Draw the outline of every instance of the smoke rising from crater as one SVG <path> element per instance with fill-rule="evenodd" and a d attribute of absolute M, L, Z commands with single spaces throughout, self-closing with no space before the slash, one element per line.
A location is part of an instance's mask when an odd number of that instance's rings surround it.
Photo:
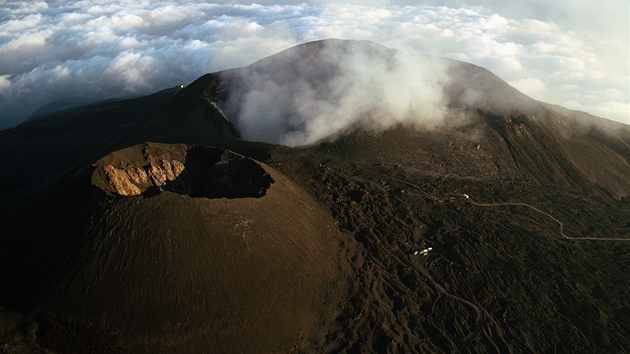
<path fill-rule="evenodd" d="M 293 54 L 291 50 L 266 60 L 264 66 L 253 65 L 238 78 L 240 89 L 228 100 L 225 110 L 245 139 L 291 145 L 306 145 L 355 127 L 377 132 L 399 125 L 405 125 L 420 128 L 430 128 L 441 124 L 445 115 L 443 87 L 448 79 L 444 62 L 432 57 L 407 55 L 366 42 L 347 42 L 333 41 L 327 42 L 315 54 L 285 62 Z"/>

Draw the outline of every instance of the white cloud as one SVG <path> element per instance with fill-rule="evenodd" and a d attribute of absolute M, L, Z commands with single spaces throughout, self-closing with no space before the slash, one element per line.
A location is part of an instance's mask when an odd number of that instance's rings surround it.
<path fill-rule="evenodd" d="M 520 79 L 509 81 L 509 84 L 522 92 L 528 92 L 531 97 L 540 100 L 544 100 L 546 91 L 546 85 L 540 80 L 536 78 L 523 78 L 525 79 Z"/>
<path fill-rule="evenodd" d="M 365 129 L 379 131 L 399 124 L 430 129 L 442 123 L 445 110 L 442 89 L 447 79 L 444 62 L 427 57 L 412 57 L 399 53 L 395 55 L 380 52 L 371 47 L 358 43 L 344 45 L 342 51 L 339 43 L 334 42 L 323 48 L 317 59 L 309 58 L 296 65 L 277 65 L 271 67 L 271 72 L 246 72 L 245 77 L 238 79 L 245 83 L 247 88 L 233 96 L 224 109 L 229 115 L 236 118 L 236 126 L 246 139 L 293 145 L 309 144 L 338 132 L 357 123 Z M 323 84 L 315 85 L 325 73 L 335 72 L 334 77 L 328 78 Z M 285 72 L 296 73 L 299 81 L 286 80 Z"/>
<path fill-rule="evenodd" d="M 629 123 L 630 84 L 628 4 L 626 0 L 604 0 L 600 2 L 565 0 L 546 2 L 532 0 L 515 3 L 496 0 L 458 0 L 447 3 L 437 0 L 343 1 L 313 1 L 297 4 L 291 1 L 216 1 L 212 3 L 193 1 L 175 3 L 168 1 L 145 2 L 100 0 L 82 1 L 69 0 L 52 2 L 0 1 L 0 128 L 15 125 L 42 104 L 69 96 L 99 96 L 105 98 L 127 93 L 144 94 L 177 84 L 190 82 L 205 73 L 244 65 L 302 42 L 324 38 L 367 39 L 411 53 L 420 52 L 464 60 L 486 67 L 524 92 L 537 98 Z"/>
<path fill-rule="evenodd" d="M 111 62 L 111 64 L 105 69 L 104 74 L 112 79 L 118 86 L 123 87 L 125 92 L 134 93 L 143 89 L 148 86 L 147 79 L 155 75 L 159 75 L 158 65 L 152 57 L 143 55 L 139 53 L 129 52 L 123 52 Z"/>
<path fill-rule="evenodd" d="M 10 79 L 10 75 L 3 75 L 1 76 L 0 77 L 0 94 L 9 90 L 11 84 Z"/>

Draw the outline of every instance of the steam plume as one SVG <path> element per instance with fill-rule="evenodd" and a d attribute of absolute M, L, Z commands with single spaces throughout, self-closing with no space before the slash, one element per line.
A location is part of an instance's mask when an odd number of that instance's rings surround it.
<path fill-rule="evenodd" d="M 226 113 L 231 117 L 245 139 L 291 145 L 302 145 L 309 144 L 343 131 L 352 126 L 374 131 L 381 131 L 400 124 L 421 128 L 430 128 L 440 124 L 444 116 L 445 107 L 442 89 L 447 79 L 445 64 L 438 59 L 425 56 L 410 56 L 369 43 L 332 41 L 324 43 L 317 51 L 293 61 L 284 61 L 294 53 L 285 53 L 269 58 L 265 63 L 265 67 L 254 65 L 238 78 L 239 92 L 231 96 L 225 108 Z"/>

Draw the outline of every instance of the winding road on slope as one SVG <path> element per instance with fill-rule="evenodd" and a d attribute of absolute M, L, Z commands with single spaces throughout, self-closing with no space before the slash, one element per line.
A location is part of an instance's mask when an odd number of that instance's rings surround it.
<path fill-rule="evenodd" d="M 464 298 L 449 292 L 441 285 L 436 281 L 426 268 L 420 266 L 417 270 L 415 267 L 413 269 L 419 272 L 432 283 L 435 288 L 444 295 L 452 299 L 472 308 L 475 312 L 477 316 L 476 323 L 474 328 L 467 337 L 463 339 L 456 349 L 455 353 L 462 353 L 465 348 L 481 331 L 485 322 L 485 314 L 487 311 L 482 307 Z M 394 180 L 404 183 L 421 191 L 423 189 L 412 183 L 400 179 L 394 178 Z M 457 195 L 463 197 L 465 195 Z"/>
<path fill-rule="evenodd" d="M 564 234 L 564 224 L 554 216 L 531 205 L 519 202 L 487 203 L 480 203 L 476 201 L 467 194 L 452 194 L 451 197 L 458 197 L 463 198 L 470 204 L 482 207 L 495 207 L 508 206 L 525 207 L 530 209 L 549 218 L 559 225 L 559 235 L 566 240 L 577 241 L 630 241 L 630 238 L 610 238 L 588 237 L 572 237 Z M 482 307 L 466 299 L 450 293 L 434 279 L 427 269 L 419 267 L 418 271 L 433 284 L 436 289 L 446 296 L 453 299 L 474 309 L 477 315 L 476 325 L 472 331 L 460 344 L 457 348 L 456 352 L 461 353 L 466 346 L 479 334 L 485 322 L 485 314 L 486 310 Z M 419 190 L 423 190 L 419 186 L 404 180 L 393 178 L 396 180 Z"/>
<path fill-rule="evenodd" d="M 459 345 L 454 353 L 461 353 L 466 346 L 476 337 L 481 330 L 485 322 L 485 314 L 484 316 L 485 309 L 479 306 L 468 300 L 451 293 L 450 293 L 436 281 L 434 279 L 430 274 L 427 269 L 421 268 L 417 270 L 423 274 L 426 278 L 430 280 L 435 287 L 442 293 L 446 296 L 451 298 L 459 302 L 469 306 L 475 311 L 477 316 L 475 328 L 473 330 Z"/>
<path fill-rule="evenodd" d="M 476 201 L 466 194 L 454 194 L 453 196 L 465 198 L 467 202 L 474 205 L 484 207 L 492 207 L 509 206 L 526 207 L 548 217 L 558 224 L 559 228 L 559 235 L 563 238 L 568 240 L 579 241 L 630 241 L 630 238 L 611 238 L 589 237 L 571 237 L 564 234 L 564 224 L 559 220 L 550 214 L 539 209 L 531 205 L 525 203 L 517 202 L 489 203 L 480 203 Z"/>
<path fill-rule="evenodd" d="M 406 260 L 400 257 L 393 252 L 385 249 L 385 252 L 389 254 L 393 259 L 415 271 L 418 276 L 421 274 L 430 281 L 437 290 L 444 295 L 472 308 L 477 315 L 475 327 L 467 337 L 463 339 L 454 352 L 455 353 L 462 353 L 464 348 L 475 338 L 482 329 L 485 322 L 485 314 L 486 310 L 480 306 L 468 300 L 449 292 L 440 284 L 436 281 L 426 268 L 422 267 L 417 267 L 408 259 Z M 379 238 L 378 243 L 382 242 Z"/>

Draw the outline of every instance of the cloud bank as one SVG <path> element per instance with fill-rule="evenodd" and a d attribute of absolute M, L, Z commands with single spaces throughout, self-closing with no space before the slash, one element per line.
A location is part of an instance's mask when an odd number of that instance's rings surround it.
<path fill-rule="evenodd" d="M 47 2 L 0 1 L 0 129 L 16 125 L 43 104 L 69 98 L 85 101 L 146 94 L 179 84 L 187 84 L 205 73 L 241 66 L 300 43 L 325 38 L 368 39 L 405 52 L 426 53 L 467 61 L 487 68 L 532 97 L 630 124 L 630 75 L 628 53 L 628 2 L 621 0 L 606 0 L 597 3 L 563 0 L 550 3 L 532 0 L 506 5 L 500 1 L 454 1 L 445 6 L 438 0 L 410 1 L 373 1 L 363 2 L 310 1 L 295 5 L 288 1 L 261 1 L 257 4 L 221 1 L 210 3 L 199 1 L 172 2 L 166 1 L 137 2 L 133 1 L 80 0 Z"/>
<path fill-rule="evenodd" d="M 289 145 L 305 145 L 336 134 L 356 125 L 372 131 L 381 131 L 400 124 L 421 128 L 430 128 L 441 123 L 446 109 L 442 91 L 448 79 L 444 61 L 431 57 L 410 56 L 375 45 L 371 42 L 356 42 L 328 41 L 317 48 L 317 54 L 301 56 L 299 61 L 293 60 L 290 54 L 283 53 L 272 58 L 273 65 L 263 66 L 260 71 L 255 65 L 237 78 L 241 92 L 233 90 L 224 110 L 232 118 L 243 137 L 247 139 Z"/>

